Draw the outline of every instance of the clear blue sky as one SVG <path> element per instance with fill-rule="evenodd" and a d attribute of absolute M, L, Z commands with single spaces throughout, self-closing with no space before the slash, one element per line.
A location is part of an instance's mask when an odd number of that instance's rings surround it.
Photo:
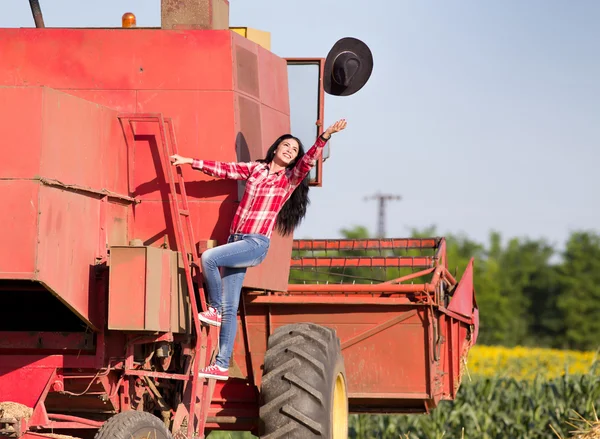
<path fill-rule="evenodd" d="M 491 229 L 497 230 L 507 237 L 518 236 L 543 237 L 560 246 L 572 229 L 600 229 L 600 2 L 595 0 L 414 1 L 252 0 L 231 0 L 231 25 L 253 27 L 271 32 L 273 51 L 281 56 L 325 56 L 333 43 L 344 35 L 360 38 L 371 47 L 376 62 L 371 80 L 358 94 L 345 98 L 326 97 L 326 123 L 345 117 L 349 127 L 332 141 L 332 155 L 325 165 L 325 187 L 311 190 L 312 203 L 307 218 L 295 236 L 316 238 L 337 237 L 341 228 L 362 225 L 376 231 L 376 203 L 363 201 L 363 197 L 379 191 L 402 195 L 403 201 L 388 204 L 387 236 L 406 236 L 410 227 L 437 226 L 439 233 L 462 233 L 483 242 Z M 106 0 L 99 2 L 67 0 L 40 0 L 47 26 L 119 26 L 122 12 L 135 11 L 140 26 L 160 26 L 159 0 Z M 27 0 L 0 1 L 0 27 L 34 26 Z"/>

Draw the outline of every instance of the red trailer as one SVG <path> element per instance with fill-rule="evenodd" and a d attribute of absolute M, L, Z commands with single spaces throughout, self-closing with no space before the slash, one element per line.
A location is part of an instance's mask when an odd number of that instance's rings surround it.
<path fill-rule="evenodd" d="M 227 0 L 162 1 L 162 28 L 131 28 L 131 15 L 119 29 L 45 28 L 39 7 L 32 1 L 37 28 L 0 29 L 0 136 L 3 145 L 0 166 L 0 304 L 0 437 L 39 438 L 60 434 L 81 438 L 196 438 L 215 430 L 251 431 L 264 437 L 347 437 L 348 413 L 427 413 L 442 400 L 457 396 L 463 365 L 478 335 L 478 312 L 474 297 L 472 262 L 458 281 L 449 273 L 445 239 L 298 240 L 274 234 L 268 256 L 262 264 L 249 270 L 244 285 L 229 381 L 199 380 L 196 373 L 215 355 L 216 332 L 200 325 L 198 311 L 206 308 L 198 261 L 204 249 L 224 242 L 239 199 L 239 183 L 169 166 L 168 157 L 172 153 L 224 161 L 261 159 L 271 141 L 291 129 L 288 64 L 312 65 L 316 70 L 315 138 L 323 129 L 323 58 L 284 60 L 270 51 L 266 34 L 247 29 L 229 29 Z M 315 187 L 322 183 L 322 159 L 312 175 Z M 339 277 L 339 282 L 322 282 L 323 272 Z M 291 284 L 290 272 L 303 273 Z"/>

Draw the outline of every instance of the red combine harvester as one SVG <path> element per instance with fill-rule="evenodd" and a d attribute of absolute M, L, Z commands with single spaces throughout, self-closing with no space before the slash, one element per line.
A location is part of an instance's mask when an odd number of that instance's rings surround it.
<path fill-rule="evenodd" d="M 305 68 L 316 73 L 308 91 L 316 96 L 309 142 L 322 132 L 324 59 L 282 59 L 269 51 L 269 34 L 245 28 L 229 28 L 227 0 L 162 0 L 162 28 L 135 28 L 133 15 L 124 15 L 122 29 L 45 28 L 39 5 L 30 0 L 37 28 L 0 29 L 0 136 L 3 145 L 0 166 L 1 241 L 0 270 L 0 436 L 32 439 L 65 435 L 84 439 L 201 438 L 213 430 L 247 430 L 266 438 L 297 437 L 347 438 L 349 413 L 428 413 L 442 400 L 456 397 L 465 360 L 478 335 L 478 313 L 474 295 L 471 263 L 458 281 L 448 271 L 445 239 L 299 240 L 274 234 L 265 262 L 247 272 L 239 311 L 237 336 L 228 381 L 197 379 L 197 371 L 214 357 L 218 330 L 201 326 L 196 314 L 207 307 L 198 264 L 202 250 L 225 242 L 239 198 L 238 183 L 171 166 L 167 157 L 173 153 L 222 161 L 244 161 L 262 158 L 271 141 L 291 129 L 298 111 L 293 104 L 292 69 Z M 313 186 L 322 185 L 322 158 L 311 176 Z"/>

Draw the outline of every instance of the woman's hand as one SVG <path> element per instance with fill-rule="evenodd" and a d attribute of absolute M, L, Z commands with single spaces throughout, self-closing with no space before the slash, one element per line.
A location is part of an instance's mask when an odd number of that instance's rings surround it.
<path fill-rule="evenodd" d="M 346 128 L 347 123 L 345 119 L 341 119 L 329 127 L 324 133 L 324 137 L 328 139 L 331 135 L 337 132 L 341 131 Z"/>
<path fill-rule="evenodd" d="M 172 165 L 177 166 L 185 164 L 192 164 L 194 159 L 190 158 L 183 157 L 177 154 L 174 155 L 170 156 L 170 159 L 172 163 Z"/>

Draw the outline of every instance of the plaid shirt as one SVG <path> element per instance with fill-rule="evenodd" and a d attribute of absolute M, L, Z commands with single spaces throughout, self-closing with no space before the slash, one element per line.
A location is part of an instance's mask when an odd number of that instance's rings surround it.
<path fill-rule="evenodd" d="M 238 180 L 246 180 L 246 187 L 243 197 L 235 214 L 230 230 L 230 234 L 261 234 L 270 238 L 279 212 L 294 190 L 308 174 L 315 164 L 325 145 L 326 141 L 319 137 L 314 144 L 296 164 L 293 169 L 283 169 L 275 173 L 269 174 L 269 163 L 252 162 L 228 163 L 194 159 L 192 167 L 214 177 Z"/>

